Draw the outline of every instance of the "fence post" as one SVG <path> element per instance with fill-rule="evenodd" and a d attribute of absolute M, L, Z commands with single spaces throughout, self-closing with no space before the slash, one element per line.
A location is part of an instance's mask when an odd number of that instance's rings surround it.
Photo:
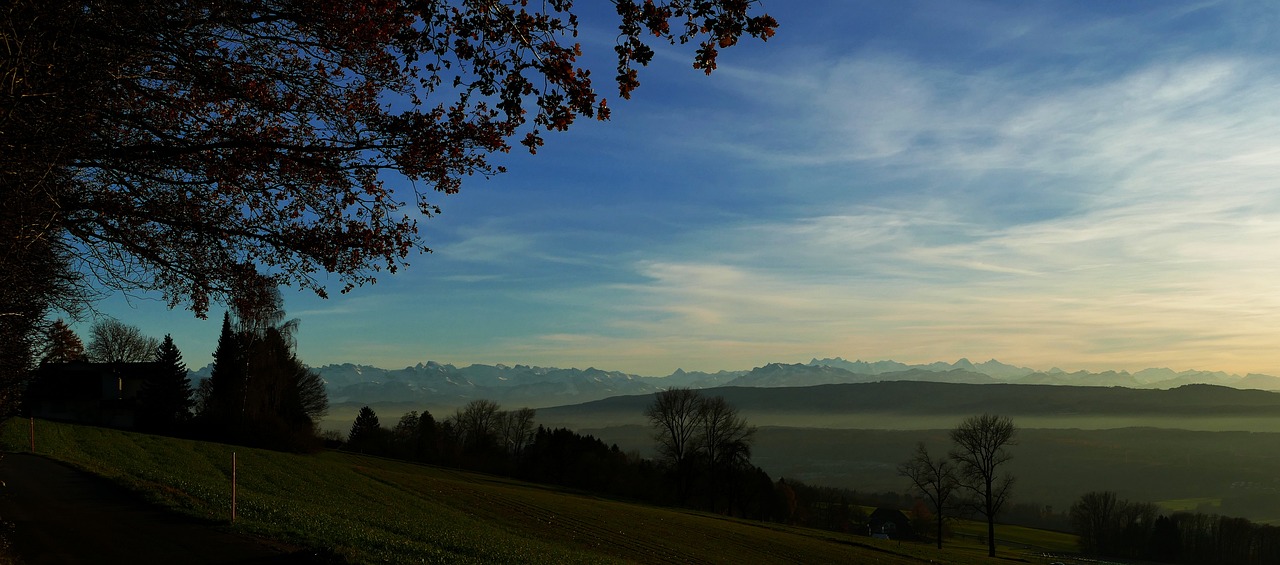
<path fill-rule="evenodd" d="M 29 430 L 30 450 L 32 454 L 36 452 L 34 432 L 34 418 L 33 416 L 29 418 Z"/>
<path fill-rule="evenodd" d="M 233 450 L 232 457 L 232 488 L 231 511 L 231 523 L 234 524 L 236 517 L 236 498 L 237 494 L 236 473 L 237 472 L 236 465 L 236 454 Z"/>

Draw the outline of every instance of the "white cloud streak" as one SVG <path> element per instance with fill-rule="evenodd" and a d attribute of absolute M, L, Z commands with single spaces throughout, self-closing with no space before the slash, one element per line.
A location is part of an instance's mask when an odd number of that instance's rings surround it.
<path fill-rule="evenodd" d="M 1248 371 L 1280 369 L 1269 348 L 1280 335 L 1280 118 L 1273 111 L 1280 87 L 1269 62 L 1225 57 L 1160 62 L 1112 76 L 1072 77 L 1071 83 L 1045 84 L 992 70 L 962 76 L 891 56 L 873 54 L 761 82 L 738 72 L 743 94 L 773 117 L 748 124 L 716 123 L 714 143 L 728 154 L 803 178 L 813 166 L 848 171 L 848 186 L 814 185 L 814 206 L 826 212 L 694 235 L 683 248 L 636 266 L 649 282 L 620 288 L 634 307 L 662 315 L 647 324 L 629 324 L 635 337 L 674 358 L 696 349 L 763 363 L 784 354 L 835 354 L 932 360 L 952 355 L 989 356 L 1035 364 L 1071 364 L 1092 368 L 1175 366 Z M 849 186 L 891 176 L 905 189 L 869 198 Z M 1049 204 L 1039 214 L 1004 205 L 1016 199 Z M 622 307 L 618 319 L 635 318 Z"/>

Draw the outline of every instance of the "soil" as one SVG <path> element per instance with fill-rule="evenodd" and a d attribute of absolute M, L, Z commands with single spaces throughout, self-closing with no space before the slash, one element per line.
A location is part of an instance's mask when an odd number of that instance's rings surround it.
<path fill-rule="evenodd" d="M 0 547 L 20 563 L 29 565 L 91 563 L 278 564 L 329 562 L 312 552 L 230 531 L 226 523 L 183 516 L 145 502 L 136 494 L 105 479 L 36 455 L 5 453 L 0 465 Z"/>

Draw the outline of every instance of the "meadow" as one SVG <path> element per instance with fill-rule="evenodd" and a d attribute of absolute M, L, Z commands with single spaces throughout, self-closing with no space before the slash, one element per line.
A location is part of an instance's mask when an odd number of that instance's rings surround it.
<path fill-rule="evenodd" d="M 915 563 L 922 562 L 986 563 L 980 544 L 962 536 L 941 552 L 926 544 L 874 540 L 866 537 L 734 519 L 697 512 L 640 505 L 484 475 L 337 452 L 309 455 L 289 454 L 37 420 L 36 452 L 118 482 L 156 505 L 204 519 L 229 522 L 232 452 L 237 455 L 238 513 L 233 530 L 320 550 L 353 563 Z M 1075 544 L 1071 536 L 1047 532 L 1036 534 L 1033 545 L 1021 529 L 1001 528 L 996 538 L 1011 541 L 1001 552 L 1035 564 L 1050 562 L 1042 547 L 1068 552 Z M 0 430 L 0 447 L 7 451 L 28 450 L 27 422 L 10 420 Z"/>
<path fill-rule="evenodd" d="M 1057 513 L 1065 510 L 1085 492 L 1109 489 L 1130 500 L 1159 503 L 1169 511 L 1198 511 L 1244 517 L 1259 522 L 1280 524 L 1280 434 L 1238 431 L 1203 431 L 1137 427 L 1114 429 L 1021 429 L 1007 469 L 1017 478 L 1013 502 L 1052 506 Z M 776 478 L 798 479 L 810 484 L 847 488 L 863 492 L 905 492 L 909 486 L 895 468 L 909 456 L 916 442 L 924 441 L 933 453 L 945 453 L 949 446 L 946 429 L 843 429 L 761 426 L 755 437 L 752 460 Z M 606 442 L 648 456 L 653 450 L 652 432 L 644 425 L 582 429 Z"/>

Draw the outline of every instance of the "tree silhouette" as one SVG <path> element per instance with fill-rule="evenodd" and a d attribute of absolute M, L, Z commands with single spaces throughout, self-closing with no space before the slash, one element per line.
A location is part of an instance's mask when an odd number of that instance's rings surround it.
<path fill-rule="evenodd" d="M 733 476 L 738 469 L 749 465 L 751 454 L 751 441 L 756 431 L 755 427 L 748 425 L 745 420 L 738 415 L 738 411 L 721 396 L 702 399 L 698 408 L 701 450 L 705 455 L 709 473 L 709 489 L 711 509 L 716 510 L 720 492 L 724 491 L 732 495 L 733 489 Z"/>
<path fill-rule="evenodd" d="M 977 497 L 976 509 L 986 517 L 988 528 L 987 538 L 989 557 L 995 557 L 995 541 L 994 528 L 995 518 L 1011 494 L 1014 478 L 1010 474 L 999 475 L 1000 467 L 1013 457 L 1006 448 L 1015 444 L 1016 428 L 1010 418 L 996 415 L 984 414 L 965 419 L 949 433 L 955 447 L 948 456 L 960 466 L 960 486 Z"/>
<path fill-rule="evenodd" d="M 498 419 L 497 428 L 500 436 L 499 441 L 506 450 L 514 455 L 519 455 L 528 443 L 532 441 L 535 433 L 534 420 L 536 413 L 534 409 L 525 407 L 517 410 L 501 412 Z"/>
<path fill-rule="evenodd" d="M 347 442 L 348 448 L 363 453 L 380 453 L 385 436 L 386 430 L 381 427 L 378 417 L 373 409 L 366 405 L 361 408 L 349 432 Z"/>
<path fill-rule="evenodd" d="M 948 458 L 933 458 L 929 453 L 924 443 L 920 442 L 911 458 L 898 466 L 898 474 L 909 479 L 915 489 L 926 497 L 936 520 L 936 547 L 942 549 L 945 513 L 952 495 L 959 486 L 956 469 Z"/>
<path fill-rule="evenodd" d="M 674 471 L 677 485 L 677 496 L 682 504 L 687 500 L 693 471 L 693 458 L 699 446 L 702 399 L 699 393 L 693 389 L 672 387 L 655 394 L 654 401 L 645 409 L 645 415 L 654 430 L 654 438 L 658 445 L 658 454 L 669 463 Z"/>
<path fill-rule="evenodd" d="M 156 367 L 150 371 L 139 392 L 137 415 L 139 427 L 145 430 L 167 433 L 175 433 L 191 418 L 191 409 L 194 403 L 187 368 L 183 362 L 181 353 L 174 343 L 170 335 L 166 334 L 155 354 Z"/>
<path fill-rule="evenodd" d="M 580 117 L 608 119 L 608 106 L 597 94 L 590 72 L 579 67 L 578 20 L 570 2 L 470 2 L 242 0 L 171 2 L 159 0 L 16 0 L 0 14 L 9 56 L 3 59 L 0 116 L 6 127 L 1 152 L 5 182 L 30 210 L 22 221 L 0 222 L 0 244 L 16 249 L 35 241 L 70 250 L 104 288 L 159 290 L 174 304 L 186 303 L 203 316 L 211 300 L 235 300 L 261 276 L 324 294 L 328 271 L 345 291 L 404 265 L 410 250 L 425 250 L 411 206 L 426 218 L 440 212 L 431 192 L 457 193 L 463 177 L 501 172 L 488 159 L 517 142 L 532 152 L 543 143 L 542 132 L 566 130 Z M 616 83 L 624 99 L 639 85 L 636 68 L 655 57 L 647 42 L 696 43 L 694 67 L 710 73 L 720 52 L 745 36 L 769 38 L 778 24 L 746 0 L 617 1 Z M 384 185 L 385 171 L 394 171 L 416 184 L 398 191 Z M 52 251 L 35 250 L 65 272 Z"/>
<path fill-rule="evenodd" d="M 83 343 L 77 334 L 61 319 L 56 319 L 45 332 L 45 345 L 43 357 L 40 363 L 63 363 L 75 361 L 82 361 L 86 359 L 85 349 Z"/>
<path fill-rule="evenodd" d="M 328 400 L 323 381 L 318 373 L 306 367 L 295 354 L 298 320 L 285 320 L 282 298 L 277 288 L 264 286 L 238 303 L 234 325 L 231 312 L 225 313 L 210 377 L 197 393 L 200 416 L 206 432 L 232 440 L 285 449 L 310 449 L 314 439 L 316 421 L 327 412 Z"/>
<path fill-rule="evenodd" d="M 139 328 L 113 319 L 105 319 L 94 324 L 90 331 L 90 339 L 86 352 L 91 361 L 110 363 L 144 362 L 152 360 L 160 344 L 158 340 L 144 335 Z"/>
<path fill-rule="evenodd" d="M 216 348 L 214 352 L 210 376 L 201 386 L 200 403 L 202 407 L 200 415 L 210 431 L 238 429 L 244 420 L 245 400 L 247 389 L 247 354 L 243 336 L 235 331 L 231 322 L 230 312 L 225 312 Z"/>
<path fill-rule="evenodd" d="M 499 426 L 502 415 L 500 407 L 496 402 L 485 399 L 475 399 L 457 410 L 452 418 L 458 438 L 459 443 L 465 450 L 476 451 L 494 446 L 498 440 Z"/>

